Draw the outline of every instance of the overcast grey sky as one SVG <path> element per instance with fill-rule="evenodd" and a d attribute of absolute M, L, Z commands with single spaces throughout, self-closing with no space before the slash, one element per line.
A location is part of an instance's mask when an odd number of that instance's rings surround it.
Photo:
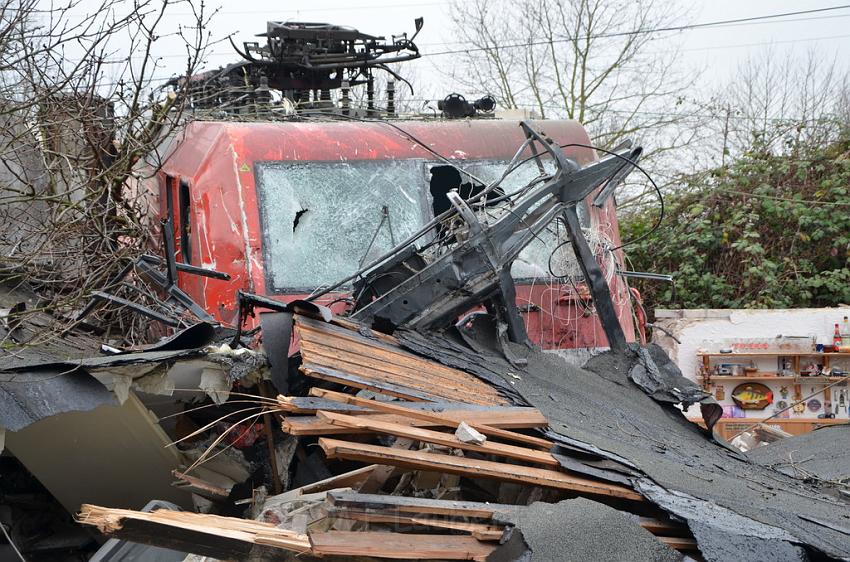
<path fill-rule="evenodd" d="M 424 16 L 425 26 L 416 42 L 424 54 L 462 47 L 451 34 L 451 23 L 448 15 L 450 0 L 291 0 L 284 2 L 269 0 L 207 0 L 208 9 L 219 8 L 208 29 L 216 40 L 232 34 L 238 45 L 265 30 L 266 20 L 317 21 L 352 26 L 366 33 L 386 36 L 413 31 L 413 19 Z M 654 46 L 660 51 L 679 49 L 681 70 L 703 71 L 704 86 L 709 88 L 728 79 L 738 63 L 747 57 L 771 48 L 779 55 L 789 52 L 804 54 L 814 48 L 826 58 L 838 57 L 839 64 L 846 64 L 850 50 L 850 8 L 830 12 L 748 23 L 659 34 Z M 678 3 L 687 13 L 682 23 L 697 23 L 759 16 L 842 5 L 841 0 L 776 0 L 770 1 L 708 0 Z M 406 65 L 414 69 L 421 95 L 443 96 L 453 90 L 438 70 L 453 65 L 453 55 L 425 57 Z M 162 58 L 156 76 L 167 77 L 181 72 L 183 57 L 175 42 L 167 38 L 155 44 L 154 55 Z M 206 68 L 213 68 L 238 60 L 229 43 L 221 41 L 206 56 Z M 192 21 L 185 7 L 175 6 L 161 30 L 164 34 Z M 460 92 L 468 95 L 482 92 Z M 120 44 L 115 54 L 119 56 Z"/>

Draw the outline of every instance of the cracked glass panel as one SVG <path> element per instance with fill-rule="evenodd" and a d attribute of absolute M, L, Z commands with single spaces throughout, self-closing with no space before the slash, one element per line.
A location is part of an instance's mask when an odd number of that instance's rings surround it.
<path fill-rule="evenodd" d="M 257 187 L 260 197 L 267 279 L 274 292 L 312 291 L 342 279 L 385 252 L 417 230 L 425 222 L 427 183 L 422 173 L 422 160 L 402 160 L 364 161 L 329 163 L 310 162 L 306 163 L 269 162 L 256 164 Z"/>
<path fill-rule="evenodd" d="M 556 261 L 575 259 L 569 242 L 558 249 L 559 241 L 568 241 L 565 227 L 558 221 L 553 221 L 545 230 L 522 251 L 512 265 L 511 273 L 513 278 L 517 280 L 525 279 L 550 278 L 549 261 L 553 251 L 557 250 Z M 519 166 L 500 185 L 507 194 L 515 193 L 540 175 L 540 171 L 535 161 L 531 160 Z M 499 178 L 507 166 L 508 162 L 467 162 L 462 166 L 472 174 L 487 182 L 492 182 Z M 591 225 L 586 201 L 577 206 L 580 223 L 585 229 Z M 551 159 L 543 158 L 543 164 L 547 174 L 554 173 L 555 167 Z M 553 264 L 554 273 L 562 274 L 560 270 Z"/>

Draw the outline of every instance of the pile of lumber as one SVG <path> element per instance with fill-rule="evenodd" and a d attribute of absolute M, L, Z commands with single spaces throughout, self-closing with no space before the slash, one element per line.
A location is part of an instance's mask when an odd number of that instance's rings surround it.
<path fill-rule="evenodd" d="M 531 423 L 542 426 L 546 423 L 538 411 L 516 412 L 517 408 L 494 408 L 476 413 L 487 413 L 476 419 L 466 418 L 464 410 L 436 412 L 411 408 L 400 403 L 371 400 L 333 391 L 313 388 L 310 394 L 342 404 L 356 405 L 365 409 L 356 415 L 345 414 L 330 408 L 315 411 L 317 424 L 326 428 L 325 434 L 372 433 L 441 446 L 442 450 L 460 450 L 503 459 L 489 460 L 459 456 L 435 450 L 412 450 L 323 437 L 317 441 L 328 459 L 343 459 L 432 472 L 442 472 L 474 478 L 490 478 L 510 482 L 561 489 L 583 494 L 614 497 L 641 502 L 642 496 L 624 486 L 591 480 L 562 470 L 559 462 L 547 451 L 553 444 L 542 438 L 506 429 L 505 425 L 516 427 L 515 415 L 531 419 Z M 482 444 L 463 442 L 452 432 L 462 422 L 488 437 Z M 288 399 L 280 396 L 279 402 L 284 409 Z M 286 419 L 283 423 L 285 431 L 292 427 Z"/>
<path fill-rule="evenodd" d="M 316 515 L 300 530 L 281 528 L 273 522 L 226 518 L 213 515 L 164 512 L 145 513 L 85 506 L 79 519 L 112 536 L 175 547 L 217 557 L 240 557 L 259 548 L 283 549 L 304 556 L 344 555 L 396 559 L 485 560 L 509 540 L 512 533 L 510 511 L 535 499 L 550 501 L 584 496 L 632 514 L 635 522 L 672 549 L 691 552 L 696 544 L 686 527 L 669 519 L 629 486 L 569 471 L 551 451 L 554 444 L 543 435 L 548 421 L 537 408 L 513 405 L 497 388 L 468 373 L 420 357 L 402 349 L 391 336 L 372 333 L 341 319 L 328 323 L 296 315 L 295 328 L 301 343 L 301 372 L 316 383 L 302 396 L 277 396 L 277 408 L 283 432 L 300 438 L 305 448 L 319 447 L 333 476 L 277 496 L 277 503 L 314 501 Z M 405 483 L 423 475 L 454 478 L 452 491 L 418 489 L 414 495 Z M 203 483 L 184 479 L 184 484 L 203 488 Z M 470 495 L 487 502 L 468 500 Z"/>

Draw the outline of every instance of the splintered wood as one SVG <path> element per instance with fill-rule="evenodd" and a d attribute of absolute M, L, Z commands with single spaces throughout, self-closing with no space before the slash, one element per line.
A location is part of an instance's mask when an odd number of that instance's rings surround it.
<path fill-rule="evenodd" d="M 472 537 L 457 535 L 440 535 L 362 532 L 331 531 L 324 533 L 315 533 L 310 535 L 314 552 L 321 555 L 367 556 L 396 559 L 411 559 L 411 552 L 419 559 L 470 560 L 484 562 L 496 547 L 482 542 Z"/>
<path fill-rule="evenodd" d="M 301 446 L 316 446 L 315 436 L 334 475 L 274 497 L 277 502 L 312 502 L 318 514 L 310 522 L 304 535 L 268 523 L 210 515 L 158 510 L 150 513 L 83 505 L 79 520 L 115 537 L 181 549 L 218 558 L 246 559 L 258 549 L 279 549 L 315 556 L 339 556 L 415 560 L 487 560 L 512 534 L 505 515 L 521 507 L 500 504 L 402 496 L 411 489 L 444 498 L 459 497 L 460 482 L 471 482 L 479 494 L 501 481 L 507 489 L 550 494 L 554 497 L 584 496 L 626 507 L 645 516 L 652 513 L 640 494 L 625 485 L 570 471 L 550 452 L 554 443 L 540 436 L 549 423 L 539 409 L 514 404 L 481 378 L 405 352 L 390 335 L 374 334 L 352 322 L 335 319 L 330 323 L 295 315 L 295 332 L 300 339 L 303 373 L 322 386 L 338 382 L 347 393 L 314 386 L 307 396 L 277 396 L 284 433 L 305 438 Z M 634 521 L 673 549 L 690 552 L 696 545 L 686 527 L 664 518 L 634 517 Z M 228 492 L 187 474 L 174 473 L 182 487 L 209 498 L 224 498 Z M 462 423 L 486 437 L 469 443 L 468 432 L 454 433 Z M 439 489 L 452 490 L 445 497 L 432 487 L 445 480 L 453 483 Z M 353 395 L 363 389 L 379 394 L 375 399 Z M 422 488 L 405 487 L 412 481 L 428 483 Z M 350 463 L 340 471 L 336 459 Z M 392 495 L 374 493 L 396 488 Z M 518 491 L 503 497 L 518 498 Z"/>
<path fill-rule="evenodd" d="M 266 544 L 298 553 L 311 552 L 309 536 L 278 528 L 273 524 L 237 518 L 204 514 L 159 510 L 147 512 L 108 508 L 84 504 L 76 519 L 81 523 L 95 526 L 104 534 L 136 542 L 181 548 L 187 551 L 216 557 L 231 556 L 245 556 L 250 549 L 250 544 Z"/>

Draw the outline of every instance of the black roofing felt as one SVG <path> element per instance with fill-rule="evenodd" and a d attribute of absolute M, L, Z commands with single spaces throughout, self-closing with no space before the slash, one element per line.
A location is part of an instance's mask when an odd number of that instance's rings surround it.
<path fill-rule="evenodd" d="M 606 353 L 591 358 L 583 369 L 574 367 L 557 354 L 525 350 L 528 364 L 521 368 L 495 356 L 484 357 L 470 350 L 464 354 L 455 337 L 395 332 L 403 346 L 438 361 L 476 373 L 485 366 L 490 375 L 501 372 L 502 379 L 528 403 L 540 409 L 549 420 L 552 436 L 562 435 L 569 446 L 585 453 L 573 456 L 567 447 L 557 451 L 579 460 L 594 451 L 604 457 L 636 468 L 642 476 L 631 478 L 633 486 L 659 506 L 689 522 L 707 560 L 722 560 L 727 553 L 715 550 L 718 536 L 739 540 L 750 538 L 772 539 L 758 543 L 764 550 L 742 559 L 788 559 L 788 543 L 807 545 L 836 559 L 850 559 L 850 505 L 817 486 L 754 463 L 744 456 L 716 443 L 707 432 L 687 420 L 672 404 L 652 398 L 627 376 L 636 358 Z M 512 347 L 515 354 L 524 353 L 521 346 Z"/>
<path fill-rule="evenodd" d="M 10 431 L 17 431 L 41 419 L 54 415 L 71 411 L 88 411 L 102 405 L 117 404 L 114 395 L 106 389 L 103 385 L 82 369 L 63 369 L 59 368 L 26 372 L 6 373 L 0 374 L 0 427 Z"/>
<path fill-rule="evenodd" d="M 772 467 L 789 475 L 803 477 L 813 476 L 824 480 L 835 481 L 850 480 L 850 424 L 840 424 L 826 427 L 804 434 L 780 440 L 774 443 L 757 448 L 747 453 L 748 457 L 756 463 Z"/>
<path fill-rule="evenodd" d="M 45 358 L 41 360 L 35 360 L 23 365 L 19 365 L 8 368 L 0 368 L 0 373 L 7 372 L 28 371 L 34 369 L 63 369 L 67 370 L 79 367 L 93 370 L 137 364 L 157 363 L 181 359 L 205 356 L 204 352 L 194 349 L 186 350 L 143 351 L 86 357 L 65 360 L 59 360 L 55 358 Z"/>

